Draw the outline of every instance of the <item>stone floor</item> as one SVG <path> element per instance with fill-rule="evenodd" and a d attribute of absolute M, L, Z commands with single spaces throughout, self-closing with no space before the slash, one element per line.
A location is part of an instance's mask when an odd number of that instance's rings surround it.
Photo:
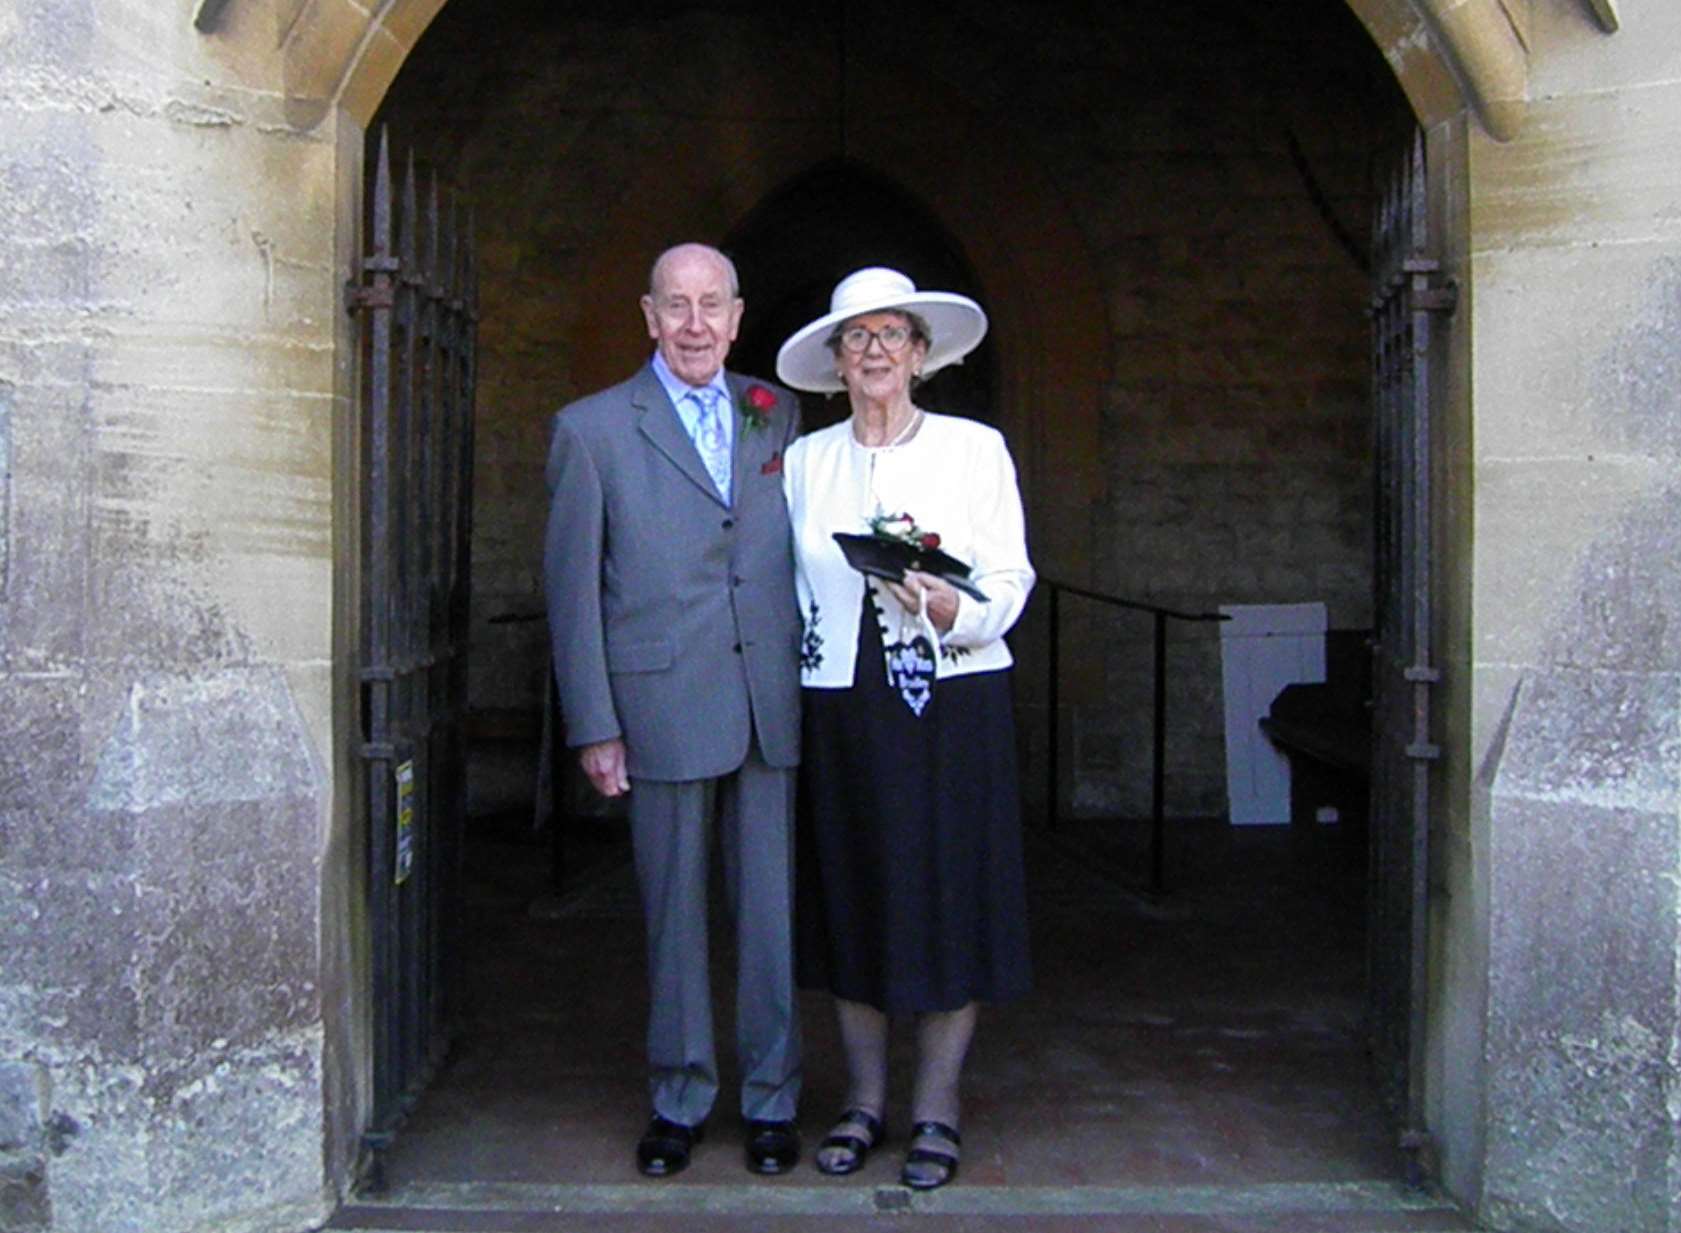
<path fill-rule="evenodd" d="M 677 1179 L 654 1183 L 635 1172 L 631 1148 L 646 1115 L 640 1051 L 645 1007 L 639 914 L 622 840 L 603 822 L 572 844 L 572 874 L 555 894 L 547 884 L 546 848 L 511 828 L 471 846 L 466 913 L 470 973 L 453 1052 L 386 1158 L 386 1188 L 345 1205 L 328 1229 L 529 1233 L 668 1229 L 797 1230 L 845 1223 L 919 1230 L 1110 1230 L 1116 1233 L 1370 1233 L 1473 1228 L 1438 1196 L 1403 1184 L 1405 1165 L 1361 1050 L 1363 857 L 1356 838 L 1190 820 L 1171 823 L 1166 894 L 1145 893 L 1143 831 L 1127 824 L 1072 823 L 1028 843 L 1037 991 L 1023 1003 L 985 1010 L 966 1079 L 964 1164 L 956 1184 L 916 1196 L 895 1183 L 906 1109 L 890 1109 L 892 1142 L 851 1179 L 824 1178 L 805 1162 L 785 1179 L 754 1179 L 743 1169 L 734 1106 L 722 1099 L 691 1167 Z M 803 1000 L 808 1072 L 801 1121 L 808 1152 L 843 1099 L 843 1074 L 826 999 L 808 993 Z M 728 989 L 729 947 L 721 934 L 714 955 L 718 986 Z M 906 1092 L 909 1054 L 896 1046 L 893 1094 Z M 729 1040 L 728 1003 L 719 1004 L 719 1039 Z"/>

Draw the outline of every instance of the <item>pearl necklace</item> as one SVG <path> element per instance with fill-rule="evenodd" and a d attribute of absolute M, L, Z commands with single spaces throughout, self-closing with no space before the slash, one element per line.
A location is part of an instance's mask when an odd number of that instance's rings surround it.
<path fill-rule="evenodd" d="M 858 440 L 856 434 L 851 435 L 854 445 L 865 451 L 868 463 L 865 479 L 865 503 L 867 509 L 873 507 L 873 514 L 880 517 L 885 511 L 876 487 L 877 459 L 906 441 L 914 432 L 923 418 L 923 411 L 913 406 L 913 413 L 893 439 L 882 445 L 869 446 Z"/>
<path fill-rule="evenodd" d="M 868 445 L 858 440 L 855 433 L 853 438 L 855 443 L 861 448 L 873 451 L 881 451 L 893 449 L 908 439 L 922 420 L 923 413 L 920 408 L 913 407 L 912 414 L 892 440 L 880 445 Z"/>

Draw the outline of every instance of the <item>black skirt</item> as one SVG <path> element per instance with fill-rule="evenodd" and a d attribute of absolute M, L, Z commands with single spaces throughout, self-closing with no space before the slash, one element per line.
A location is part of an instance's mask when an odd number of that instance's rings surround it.
<path fill-rule="evenodd" d="M 1026 994 L 1031 982 L 1011 687 L 1007 669 L 940 679 L 919 717 L 887 683 L 880 628 L 866 590 L 853 687 L 803 690 L 803 734 L 796 849 L 797 977 L 802 988 L 818 989 L 892 1013 L 955 1010 L 973 1001 L 1002 1002 Z"/>

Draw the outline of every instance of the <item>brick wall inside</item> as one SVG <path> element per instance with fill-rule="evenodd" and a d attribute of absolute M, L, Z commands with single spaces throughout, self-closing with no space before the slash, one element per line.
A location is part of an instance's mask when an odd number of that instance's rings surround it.
<path fill-rule="evenodd" d="M 1035 558 L 1043 574 L 1130 598 L 1201 611 L 1225 603 L 1326 601 L 1333 628 L 1360 629 L 1371 621 L 1369 416 L 1366 406 L 1365 247 L 1370 159 L 1399 142 L 1411 121 L 1385 63 L 1342 3 L 1289 6 L 1287 18 L 1253 3 L 1088 5 L 686 5 L 630 0 L 607 16 L 523 0 L 454 0 L 428 32 L 390 93 L 380 118 L 477 202 L 483 268 L 472 703 L 478 710 L 536 710 L 544 666 L 541 622 L 491 623 L 493 615 L 537 613 L 547 417 L 565 400 L 628 374 L 647 348 L 634 300 L 656 248 L 678 238 L 724 239 L 765 199 L 813 168 L 851 159 L 912 185 L 928 161 L 956 159 L 1002 203 L 1032 191 L 1074 226 L 1077 262 L 1100 282 L 1106 344 L 1095 485 L 1071 495 L 1023 438 L 1073 430 L 1006 373 L 994 388 L 1016 408 L 937 407 L 1021 425 L 1012 436 L 1027 487 Z M 1137 814 L 1148 808 L 1149 621 L 1067 605 L 1063 724 L 1064 800 L 1083 813 Z M 1168 803 L 1177 812 L 1218 813 L 1224 801 L 1218 648 L 1210 626 L 1172 626 Z M 1034 764 L 1043 757 L 1045 614 L 1036 606 L 1019 634 L 1025 748 Z M 953 253 L 998 271 L 1011 264 L 960 210 L 929 205 L 950 244 L 929 266 L 949 270 Z M 844 230 L 812 242 L 802 279 L 827 288 L 848 245 Z M 1061 328 L 1053 307 L 999 346 L 1048 352 Z M 1036 166 L 1045 183 L 1029 189 L 1009 168 Z M 979 289 L 996 300 L 1013 294 L 1007 276 Z M 1007 243 L 1037 244 L 1030 221 Z"/>

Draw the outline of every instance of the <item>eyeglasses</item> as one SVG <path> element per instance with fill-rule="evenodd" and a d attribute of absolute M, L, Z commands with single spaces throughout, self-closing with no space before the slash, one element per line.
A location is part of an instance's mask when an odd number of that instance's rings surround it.
<path fill-rule="evenodd" d="M 840 343 L 845 350 L 852 353 L 861 353 L 867 350 L 872 339 L 879 341 L 886 352 L 895 353 L 902 350 L 911 340 L 913 333 L 907 326 L 894 324 L 878 330 L 871 330 L 862 326 L 851 326 L 840 334 Z"/>

